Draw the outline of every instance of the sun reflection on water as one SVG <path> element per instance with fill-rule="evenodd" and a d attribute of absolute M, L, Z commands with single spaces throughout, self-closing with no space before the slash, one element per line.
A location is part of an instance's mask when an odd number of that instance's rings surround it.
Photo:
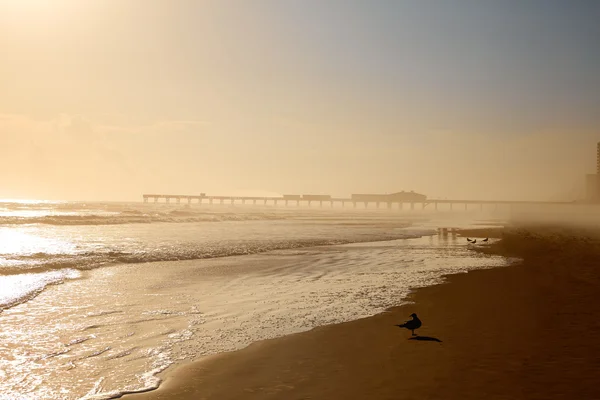
<path fill-rule="evenodd" d="M 19 228 L 0 227 L 0 256 L 6 255 L 19 256 L 29 256 L 37 254 L 63 254 L 72 252 L 75 246 L 71 243 L 56 239 L 46 237 L 26 231 L 32 228 L 23 227 Z M 3 265 L 0 257 L 0 267 Z"/>

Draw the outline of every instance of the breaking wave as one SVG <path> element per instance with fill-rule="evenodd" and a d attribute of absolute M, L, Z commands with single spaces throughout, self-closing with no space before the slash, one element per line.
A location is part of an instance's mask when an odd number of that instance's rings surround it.
<path fill-rule="evenodd" d="M 81 271 L 89 270 L 110 265 L 193 260 L 255 254 L 279 250 L 284 250 L 354 243 L 384 241 L 421 236 L 429 232 L 401 232 L 397 234 L 361 235 L 336 239 L 306 239 L 261 241 L 257 240 L 227 242 L 227 246 L 217 243 L 190 244 L 175 246 L 166 246 L 153 249 L 132 251 L 108 250 L 91 251 L 67 254 L 57 254 L 40 252 L 26 255 L 3 255 L 0 259 L 0 287 L 8 287 L 12 289 L 0 296 L 0 311 L 27 301 L 40 293 L 49 285 L 56 284 L 81 277 Z"/>
<path fill-rule="evenodd" d="M 3 289 L 0 293 L 0 312 L 5 309 L 27 301 L 33 298 L 43 291 L 49 285 L 58 284 L 70 279 L 75 279 L 81 276 L 80 272 L 73 269 L 65 269 L 60 271 L 49 271 L 38 273 L 26 273 L 17 275 L 1 276 L 1 285 Z"/>
<path fill-rule="evenodd" d="M 58 225 L 108 225 L 148 223 L 180 223 L 234 221 L 257 220 L 270 220 L 283 219 L 282 215 L 277 215 L 270 213 L 204 213 L 181 210 L 175 210 L 164 213 L 159 213 L 147 214 L 137 210 L 127 210 L 119 213 L 104 215 L 100 214 L 78 215 L 54 215 L 32 216 L 0 216 L 0 225 L 20 225 L 35 224 Z"/>
<path fill-rule="evenodd" d="M 130 264 L 165 261 L 180 261 L 257 254 L 277 250 L 281 250 L 364 242 L 385 241 L 411 237 L 417 237 L 422 235 L 405 233 L 406 234 L 379 235 L 340 239 L 299 239 L 291 241 L 284 240 L 258 241 L 241 241 L 229 243 L 225 246 L 217 244 L 206 243 L 199 245 L 168 247 L 149 250 L 140 250 L 131 252 L 111 250 L 68 254 L 37 253 L 26 255 L 15 255 L 10 258 L 10 263 L 0 264 L 0 275 L 22 274 L 26 272 L 35 273 L 66 269 L 87 270 L 113 264 Z"/>

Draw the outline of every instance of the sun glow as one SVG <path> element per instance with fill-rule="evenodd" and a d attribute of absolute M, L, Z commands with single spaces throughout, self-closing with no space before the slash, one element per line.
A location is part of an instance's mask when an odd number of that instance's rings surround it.
<path fill-rule="evenodd" d="M 68 20 L 77 15 L 87 1 L 59 0 L 0 0 L 0 22 L 11 31 L 21 31 L 32 32 L 49 25 L 60 25 L 68 23 Z"/>
<path fill-rule="evenodd" d="M 4 255 L 21 256 L 29 256 L 42 253 L 53 254 L 72 250 L 72 245 L 68 243 L 59 240 L 43 237 L 26 231 L 30 228 L 17 229 L 5 228 L 0 228 L 0 258 Z"/>
<path fill-rule="evenodd" d="M 51 1 L 53 0 L 0 0 L 0 10 L 11 14 L 14 16 L 22 16 L 36 14 L 43 14 L 47 15 L 49 11 L 61 9 L 67 2 L 63 0 Z"/>

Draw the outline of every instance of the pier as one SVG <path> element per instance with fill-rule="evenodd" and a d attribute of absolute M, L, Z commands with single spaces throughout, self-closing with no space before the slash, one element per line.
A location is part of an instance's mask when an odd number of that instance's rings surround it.
<path fill-rule="evenodd" d="M 354 195 L 349 198 L 335 198 L 328 195 L 285 195 L 278 197 L 223 196 L 209 196 L 203 193 L 199 195 L 153 194 L 143 194 L 143 203 L 188 204 L 227 205 L 294 206 L 306 206 L 354 208 L 358 209 L 421 210 L 484 210 L 497 209 L 501 206 L 526 205 L 572 205 L 578 203 L 570 202 L 485 200 L 418 199 L 416 198 L 398 199 L 398 196 L 386 198 L 368 197 L 359 197 L 367 195 Z M 378 195 L 382 196 L 393 196 L 391 195 Z"/>

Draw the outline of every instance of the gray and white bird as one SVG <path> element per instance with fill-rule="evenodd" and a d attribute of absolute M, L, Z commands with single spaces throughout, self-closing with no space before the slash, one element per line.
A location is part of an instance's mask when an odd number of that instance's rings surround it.
<path fill-rule="evenodd" d="M 486 238 L 481 241 L 483 242 L 488 242 L 488 238 Z"/>
<path fill-rule="evenodd" d="M 416 336 L 415 335 L 414 331 L 419 328 L 421 327 L 422 323 L 415 313 L 414 313 L 409 316 L 413 318 L 412 319 L 407 321 L 402 324 L 400 324 L 394 325 L 401 328 L 405 328 L 411 330 L 412 332 L 412 336 Z"/>

